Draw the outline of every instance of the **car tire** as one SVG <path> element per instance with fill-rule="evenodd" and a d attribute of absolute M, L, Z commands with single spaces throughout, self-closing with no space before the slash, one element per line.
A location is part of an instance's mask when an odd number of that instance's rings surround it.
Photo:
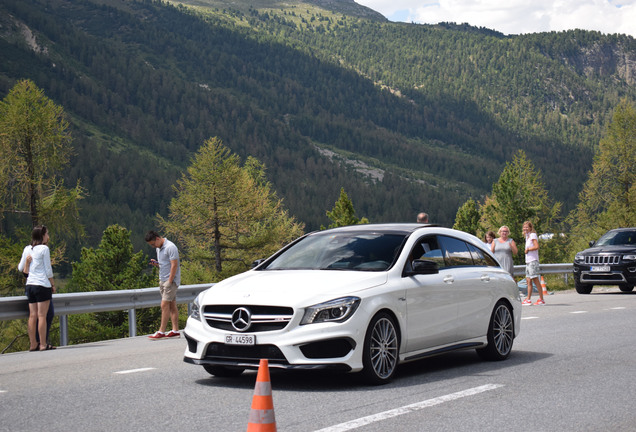
<path fill-rule="evenodd" d="M 634 287 L 634 285 L 625 284 L 621 284 L 620 283 L 619 288 L 622 292 L 629 292 L 633 291 Z"/>
<path fill-rule="evenodd" d="M 236 377 L 242 374 L 245 368 L 237 367 L 230 367 L 215 365 L 203 365 L 203 368 L 210 374 L 219 377 Z"/>
<path fill-rule="evenodd" d="M 574 281 L 575 283 L 575 288 L 578 294 L 590 294 L 593 288 L 593 284 L 585 284 L 581 283 L 579 278 L 575 277 Z"/>
<path fill-rule="evenodd" d="M 499 361 L 507 359 L 511 353 L 514 337 L 514 320 L 510 306 L 505 301 L 500 301 L 496 304 L 491 316 L 487 336 L 488 346 L 476 350 L 478 354 L 483 359 L 494 361 Z"/>
<path fill-rule="evenodd" d="M 394 320 L 387 312 L 381 312 L 374 316 L 370 323 L 366 333 L 363 349 L 363 369 L 362 374 L 366 382 L 370 384 L 377 385 L 388 383 L 391 379 L 396 371 L 399 358 L 399 337 L 396 325 Z"/>

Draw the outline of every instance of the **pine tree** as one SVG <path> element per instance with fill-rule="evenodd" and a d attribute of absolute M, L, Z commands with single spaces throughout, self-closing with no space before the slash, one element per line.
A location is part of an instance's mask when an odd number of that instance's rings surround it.
<path fill-rule="evenodd" d="M 480 223 L 480 215 L 478 205 L 473 199 L 469 199 L 458 209 L 453 229 L 459 230 L 476 235 L 480 235 L 482 230 Z"/>
<path fill-rule="evenodd" d="M 584 248 L 589 240 L 596 239 L 609 229 L 620 227 L 636 227 L 636 173 L 634 169 L 636 165 L 636 109 L 632 103 L 624 99 L 615 109 L 612 120 L 603 139 L 599 142 L 599 150 L 588 178 L 579 196 L 579 204 L 569 217 L 572 226 L 572 244 L 571 248 L 573 253 Z"/>
<path fill-rule="evenodd" d="M 43 223 L 49 224 L 58 232 L 75 233 L 80 228 L 78 221 L 77 201 L 83 197 L 83 191 L 79 184 L 73 189 L 69 190 L 64 187 L 61 172 L 68 164 L 71 151 L 71 139 L 62 108 L 54 103 L 30 80 L 19 81 L 0 104 L 0 149 L 2 156 L 0 163 L 0 219 L 8 213 L 29 215 L 33 227 Z"/>
<path fill-rule="evenodd" d="M 368 219 L 365 217 L 358 219 L 355 214 L 355 210 L 351 201 L 343 188 L 341 188 L 339 199 L 335 203 L 334 207 L 331 211 L 327 211 L 326 214 L 332 222 L 328 227 L 329 228 L 352 225 L 369 223 Z"/>
<path fill-rule="evenodd" d="M 177 196 L 171 201 L 169 219 L 159 218 L 162 227 L 184 251 L 187 262 L 183 266 L 193 265 L 193 270 L 206 274 L 205 268 L 213 273 L 213 278 L 218 279 L 247 270 L 254 260 L 267 257 L 285 244 L 302 234 L 303 226 L 290 217 L 266 179 L 264 166 L 254 158 L 249 158 L 241 167 L 239 157 L 226 148 L 218 138 L 212 138 L 206 141 L 194 158 L 192 163 L 175 187 Z"/>
<path fill-rule="evenodd" d="M 518 242 L 523 239 L 522 226 L 524 221 L 530 220 L 538 232 L 543 232 L 553 229 L 561 210 L 561 204 L 552 202 L 544 185 L 540 173 L 526 156 L 524 152 L 519 150 L 511 162 L 507 163 L 497 182 L 493 186 L 491 196 L 487 197 L 484 204 L 480 208 L 482 215 L 481 223 L 484 229 L 496 231 L 503 225 L 510 227 L 510 237 Z"/>

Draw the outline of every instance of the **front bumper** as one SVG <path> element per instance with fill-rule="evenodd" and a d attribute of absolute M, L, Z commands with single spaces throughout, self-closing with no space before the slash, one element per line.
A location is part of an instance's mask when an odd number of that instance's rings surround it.
<path fill-rule="evenodd" d="M 574 264 L 573 269 L 574 275 L 580 283 L 599 285 L 617 285 L 621 284 L 636 285 L 636 265 L 611 265 L 609 271 L 598 272 L 591 270 L 592 266 L 586 264 L 582 265 L 578 264 Z"/>
<path fill-rule="evenodd" d="M 276 331 L 247 333 L 256 337 L 256 344 L 249 346 L 225 344 L 225 339 L 231 332 L 215 329 L 196 319 L 189 318 L 184 333 L 187 343 L 184 358 L 185 362 L 197 365 L 214 365 L 238 367 L 257 370 L 261 359 L 268 359 L 268 363 L 271 368 L 313 370 L 324 369 L 348 372 L 362 370 L 361 349 L 355 349 L 361 346 L 364 335 L 357 328 L 366 328 L 366 323 L 357 326 L 355 316 L 346 322 L 338 324 L 330 323 L 312 324 L 300 326 L 290 322 L 288 329 Z"/>

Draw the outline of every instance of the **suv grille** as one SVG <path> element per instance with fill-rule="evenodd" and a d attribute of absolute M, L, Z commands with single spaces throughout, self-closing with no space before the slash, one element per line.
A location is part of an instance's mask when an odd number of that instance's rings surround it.
<path fill-rule="evenodd" d="M 620 259 L 620 255 L 603 256 L 594 255 L 590 256 L 585 256 L 585 264 L 594 265 L 614 265 L 619 264 Z"/>
<path fill-rule="evenodd" d="M 286 327 L 293 317 L 293 309 L 289 307 L 269 306 L 255 306 L 251 305 L 247 306 L 237 305 L 207 305 L 203 307 L 203 316 L 209 326 L 217 329 L 234 332 L 238 331 L 251 332 L 259 332 L 280 330 Z M 238 328 L 233 325 L 232 320 L 233 315 L 240 307 L 249 312 L 250 323 L 246 327 Z"/>

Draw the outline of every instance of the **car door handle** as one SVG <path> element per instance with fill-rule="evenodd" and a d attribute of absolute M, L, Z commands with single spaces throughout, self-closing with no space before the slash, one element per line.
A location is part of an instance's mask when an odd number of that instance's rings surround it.
<path fill-rule="evenodd" d="M 445 284 L 446 283 L 453 283 L 454 281 L 454 277 L 451 275 L 447 275 L 449 276 L 445 276 L 443 280 Z"/>
<path fill-rule="evenodd" d="M 490 280 L 490 276 L 488 275 L 482 275 L 481 278 L 482 281 L 485 282 L 489 282 Z"/>

